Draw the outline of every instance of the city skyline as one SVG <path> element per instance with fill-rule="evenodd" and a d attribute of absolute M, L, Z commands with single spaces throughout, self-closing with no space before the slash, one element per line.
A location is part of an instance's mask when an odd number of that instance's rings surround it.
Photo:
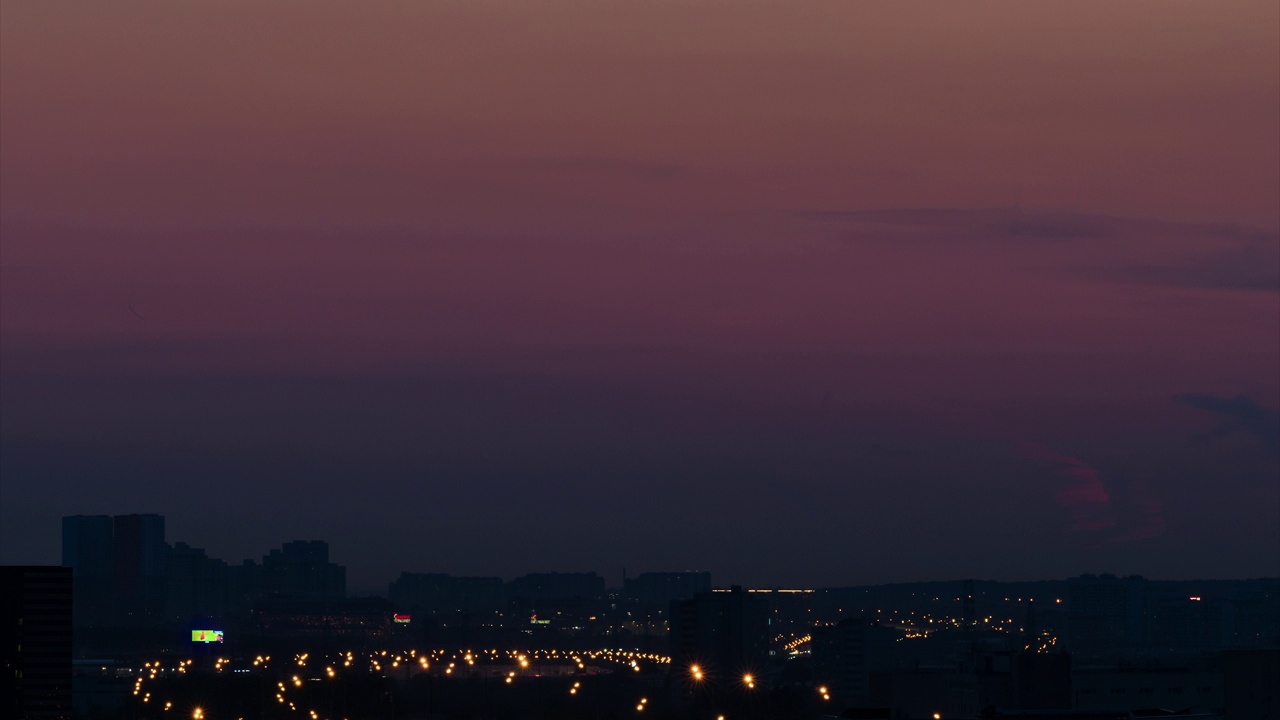
<path fill-rule="evenodd" d="M 164 718 L 173 708 L 196 717 L 246 717 L 256 703 L 259 717 L 288 717 L 302 709 L 312 718 L 358 716 L 450 717 L 449 711 L 505 717 L 534 706 L 564 717 L 614 715 L 629 708 L 663 717 L 809 718 L 845 709 L 867 718 L 1001 717 L 995 710 L 1043 710 L 1109 720 L 1129 714 L 1125 708 L 1176 707 L 1207 720 L 1264 717 L 1276 704 L 1272 671 L 1278 655 L 1280 579 L 1172 581 L 1106 574 L 1027 582 L 968 580 L 834 588 L 753 588 L 713 580 L 710 572 L 649 572 L 625 576 L 620 588 L 595 573 L 534 572 L 510 579 L 404 572 L 377 597 L 348 592 L 345 567 L 333 563 L 325 540 L 288 540 L 256 561 L 228 564 L 180 541 L 166 542 L 164 517 L 152 514 L 63 517 L 63 566 L 6 566 L 7 659 L 16 703 L 50 717 L 113 717 L 124 714 Z"/>
<path fill-rule="evenodd" d="M 920 11 L 902 3 L 501 2 L 120 4 L 69 7 L 18 0 L 4 4 L 0 52 L 0 563 L 56 564 L 60 516 L 157 512 L 182 540 L 216 557 L 244 558 L 294 538 L 325 538 L 355 588 L 376 588 L 404 568 L 505 578 L 535 569 L 699 568 L 753 586 L 872 584 L 940 577 L 1026 579 L 1109 572 L 1175 579 L 1280 576 L 1280 19 L 1276 2 L 1235 3 L 972 0 Z"/>
<path fill-rule="evenodd" d="M 100 578 L 109 575 L 112 564 L 118 567 L 119 557 L 111 558 L 115 544 L 109 539 L 104 542 L 86 539 L 84 531 L 75 529 L 86 523 L 105 521 L 105 533 L 110 534 L 113 523 L 147 521 L 158 522 L 161 531 L 153 540 L 168 549 L 164 552 L 195 553 L 225 567 L 269 562 L 282 552 L 308 552 L 308 546 L 323 546 L 321 564 L 327 564 L 332 547 L 326 540 L 318 538 L 279 540 L 272 547 L 240 560 L 211 553 L 204 547 L 191 545 L 181 539 L 164 537 L 165 517 L 153 514 L 134 513 L 120 516 L 94 515 L 63 516 L 60 566 L 77 568 L 77 577 Z M 739 586 L 767 590 L 785 587 L 777 584 L 749 584 L 733 578 L 712 580 L 715 575 L 709 570 L 686 567 L 589 568 L 533 567 L 522 569 L 511 575 L 491 575 L 451 572 L 432 567 L 403 567 L 384 582 L 358 587 L 349 585 L 345 579 L 350 567 L 334 562 L 343 577 L 341 595 L 362 596 L 393 596 L 395 585 L 410 576 L 454 578 L 460 580 L 495 580 L 501 583 L 514 583 L 541 575 L 562 576 L 587 575 L 598 578 L 610 589 L 622 589 L 629 583 L 648 576 L 705 576 L 706 588 L 724 589 Z M 830 585 L 792 584 L 795 588 L 817 589 L 958 583 L 974 581 L 1019 584 L 1063 581 L 1067 576 L 1053 576 L 1015 578 L 942 577 L 922 578 L 883 583 L 847 583 Z M 1280 579 L 1280 576 L 1232 577 L 1148 577 L 1138 573 L 1116 573 L 1106 569 L 1094 569 L 1071 577 L 1137 578 L 1157 582 L 1203 581 L 1207 582 L 1264 579 Z M 89 562 L 88 568 L 79 566 L 82 555 Z M 107 569 L 97 569 L 102 562 L 107 562 Z M 108 553 L 104 561 L 97 557 L 103 552 Z"/>

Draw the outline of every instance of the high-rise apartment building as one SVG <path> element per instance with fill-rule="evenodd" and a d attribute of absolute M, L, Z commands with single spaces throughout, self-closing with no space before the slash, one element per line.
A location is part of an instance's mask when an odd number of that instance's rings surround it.
<path fill-rule="evenodd" d="M 155 620 L 163 612 L 165 601 L 165 578 L 168 547 L 165 543 L 165 519 L 156 513 L 113 516 L 67 516 L 62 519 L 62 565 L 72 570 L 75 593 L 75 622 L 81 625 L 136 624 Z"/>
<path fill-rule="evenodd" d="M 845 619 L 834 625 L 813 629 L 811 644 L 815 677 L 821 684 L 831 687 L 835 695 L 841 699 L 864 698 L 870 696 L 870 677 L 873 669 L 882 669 L 875 665 L 878 648 L 873 646 L 878 628 L 872 621 L 861 619 Z"/>
<path fill-rule="evenodd" d="M 35 720 L 72 718 L 72 569 L 64 567 L 30 566 L 0 566 L 0 665 L 3 669 L 0 679 L 0 716 Z"/>
<path fill-rule="evenodd" d="M 113 519 L 107 515 L 77 516 L 62 517 L 62 566 L 72 569 L 74 620 L 77 625 L 96 625 L 107 621 L 112 610 L 113 584 L 115 560 Z"/>
<path fill-rule="evenodd" d="M 1135 647 L 1145 646 L 1147 639 L 1147 607 L 1150 582 L 1136 576 L 1121 578 L 1111 575 L 1086 575 L 1068 580 L 1068 629 L 1069 647 L 1072 652 L 1084 656 L 1125 652 Z"/>
<path fill-rule="evenodd" d="M 194 548 L 182 542 L 176 542 L 169 551 L 167 572 L 166 615 L 171 619 L 185 620 L 195 616 L 220 616 L 228 611 L 230 599 L 229 580 L 229 568 L 225 561 L 208 557 L 203 549 Z"/>
<path fill-rule="evenodd" d="M 165 598 L 165 576 L 168 548 L 165 543 L 165 517 L 155 514 L 116 515 L 113 519 L 114 572 L 113 584 L 118 618 L 127 622 L 142 622 L 156 618 L 163 610 Z"/>
<path fill-rule="evenodd" d="M 747 676 L 759 678 L 767 663 L 769 622 L 768 605 L 764 600 L 736 586 L 729 591 L 715 591 L 697 594 L 692 599 L 672 601 L 670 608 L 671 666 L 674 672 L 696 683 L 737 683 Z"/>
<path fill-rule="evenodd" d="M 337 599 L 345 597 L 346 585 L 346 567 L 329 562 L 329 546 L 323 540 L 287 542 L 264 557 L 261 569 L 262 592 L 266 595 L 310 600 Z"/>

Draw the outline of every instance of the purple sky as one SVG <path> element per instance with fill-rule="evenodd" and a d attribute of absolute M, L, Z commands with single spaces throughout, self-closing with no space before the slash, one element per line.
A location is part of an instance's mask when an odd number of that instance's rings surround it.
<path fill-rule="evenodd" d="M 950 4 L 741 2 L 114 3 L 72 6 L 5 2 L 0 37 L 0 562 L 56 562 L 61 514 L 164 512 L 170 535 L 237 562 L 292 538 L 326 538 L 358 588 L 376 589 L 400 569 L 508 576 L 534 570 L 711 569 L 718 582 L 840 584 L 965 577 L 1028 579 L 1103 570 L 1161 577 L 1232 577 L 1280 574 L 1280 20 L 1275 2 L 971 2 Z"/>

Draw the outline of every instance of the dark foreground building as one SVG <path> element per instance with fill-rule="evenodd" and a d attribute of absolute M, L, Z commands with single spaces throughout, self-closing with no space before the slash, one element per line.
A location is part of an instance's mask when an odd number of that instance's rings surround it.
<path fill-rule="evenodd" d="M 670 612 L 671 670 L 686 682 L 692 679 L 695 685 L 710 684 L 729 685 L 740 682 L 746 675 L 759 679 L 767 666 L 769 619 L 767 602 L 735 586 L 729 591 L 715 591 L 696 594 L 692 599 L 671 601 Z"/>
<path fill-rule="evenodd" d="M 1249 718 L 1280 718 L 1280 671 L 1280 648 L 1246 649 L 1223 653 L 1223 670 L 1227 720 L 1245 720 Z"/>
<path fill-rule="evenodd" d="M 1 716 L 34 720 L 72 718 L 72 572 L 70 568 L 37 566 L 5 566 L 0 569 L 0 616 L 0 653 L 3 675 L 0 679 L 0 697 L 4 698 Z"/>

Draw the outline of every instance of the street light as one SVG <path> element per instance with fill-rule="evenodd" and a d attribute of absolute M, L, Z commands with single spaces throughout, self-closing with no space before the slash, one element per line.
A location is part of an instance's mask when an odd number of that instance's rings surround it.
<path fill-rule="evenodd" d="M 750 689 L 754 689 L 754 678 L 752 674 L 748 673 L 743 675 L 743 683 Z"/>

